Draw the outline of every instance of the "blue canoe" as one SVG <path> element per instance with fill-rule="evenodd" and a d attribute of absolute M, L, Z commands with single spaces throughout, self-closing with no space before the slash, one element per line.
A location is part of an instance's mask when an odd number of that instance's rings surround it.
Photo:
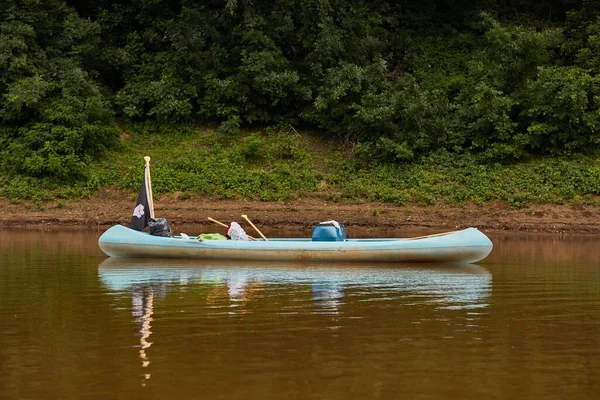
<path fill-rule="evenodd" d="M 147 233 L 116 225 L 104 232 L 99 239 L 99 246 L 103 252 L 112 257 L 188 258 L 193 259 L 258 261 L 263 260 L 283 261 L 352 262 L 452 262 L 471 263 L 480 261 L 489 255 L 493 247 L 492 243 L 487 236 L 475 228 L 468 228 L 463 230 L 416 238 L 349 239 L 341 241 L 314 241 L 310 239 L 293 238 L 252 241 L 218 240 L 199 241 L 193 238 L 153 236 Z"/>

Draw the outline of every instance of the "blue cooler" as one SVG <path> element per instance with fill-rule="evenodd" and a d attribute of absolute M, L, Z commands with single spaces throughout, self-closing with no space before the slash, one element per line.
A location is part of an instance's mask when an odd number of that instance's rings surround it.
<path fill-rule="evenodd" d="M 312 235 L 312 241 L 342 241 L 346 240 L 346 235 L 345 230 L 343 224 L 339 224 L 339 229 L 333 224 L 319 224 L 313 228 Z"/>

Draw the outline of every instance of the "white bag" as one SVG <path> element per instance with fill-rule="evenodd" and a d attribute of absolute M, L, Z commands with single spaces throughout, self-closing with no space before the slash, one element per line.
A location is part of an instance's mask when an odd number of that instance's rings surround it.
<path fill-rule="evenodd" d="M 232 239 L 230 240 L 238 240 L 249 241 L 248 237 L 246 233 L 240 225 L 236 222 L 231 222 L 231 223 L 227 231 L 227 235 Z"/>

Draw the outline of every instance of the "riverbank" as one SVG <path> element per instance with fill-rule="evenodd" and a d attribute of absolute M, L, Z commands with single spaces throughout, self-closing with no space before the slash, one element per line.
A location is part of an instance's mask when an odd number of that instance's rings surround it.
<path fill-rule="evenodd" d="M 600 234 L 600 207 L 584 205 L 536 205 L 518 209 L 499 202 L 481 205 L 451 206 L 434 205 L 430 206 L 406 205 L 402 206 L 375 202 L 356 203 L 334 202 L 318 198 L 306 198 L 290 201 L 267 202 L 244 200 L 240 201 L 211 199 L 206 197 L 193 197 L 182 199 L 177 194 L 155 198 L 155 215 L 167 218 L 176 231 L 178 227 L 197 227 L 198 232 L 213 231 L 215 226 L 206 219 L 210 217 L 228 223 L 232 221 L 243 221 L 240 215 L 245 213 L 257 225 L 269 230 L 288 228 L 308 228 L 321 221 L 334 219 L 344 223 L 347 227 L 373 228 L 445 231 L 473 226 L 483 230 L 572 234 Z M 62 200 L 35 204 L 24 201 L 14 204 L 5 199 L 0 199 L 0 227 L 83 228 L 103 228 L 116 224 L 128 224 L 134 204 L 128 193 L 114 190 L 103 190 L 87 199 Z"/>

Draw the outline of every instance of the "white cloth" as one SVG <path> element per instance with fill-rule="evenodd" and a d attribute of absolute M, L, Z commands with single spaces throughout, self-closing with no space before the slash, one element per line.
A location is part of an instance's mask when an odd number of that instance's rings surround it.
<path fill-rule="evenodd" d="M 340 229 L 340 225 L 337 221 L 333 220 L 328 221 L 320 222 L 319 225 L 330 225 L 330 224 L 334 226 L 339 230 Z"/>
<path fill-rule="evenodd" d="M 200 242 L 203 242 L 204 240 L 203 238 L 199 236 L 194 238 L 182 232 L 181 234 L 180 232 L 180 237 L 185 240 L 196 240 Z"/>
<path fill-rule="evenodd" d="M 240 225 L 236 222 L 231 222 L 231 223 L 228 230 L 227 229 L 227 234 L 231 239 L 232 240 L 238 240 L 249 241 L 248 237 L 246 233 Z"/>

